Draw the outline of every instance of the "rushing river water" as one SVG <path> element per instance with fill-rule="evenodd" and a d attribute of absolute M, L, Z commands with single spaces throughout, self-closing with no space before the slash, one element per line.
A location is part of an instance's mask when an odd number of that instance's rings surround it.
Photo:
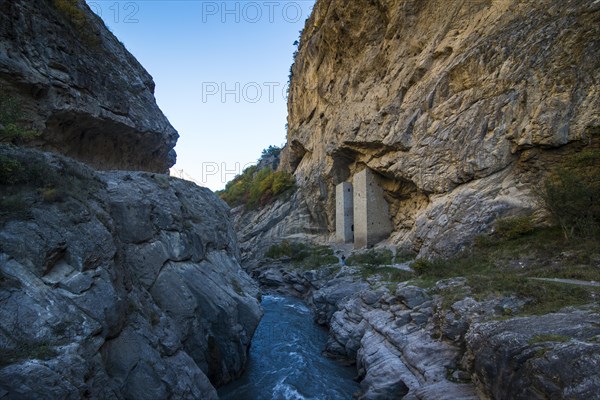
<path fill-rule="evenodd" d="M 241 379 L 220 389 L 218 394 L 222 400 L 300 400 L 304 399 L 323 400 L 349 400 L 359 388 L 358 384 L 351 379 L 357 374 L 353 367 L 345 367 L 336 362 L 321 355 L 327 340 L 327 331 L 313 323 L 312 312 L 298 299 L 276 296 L 264 296 L 262 302 L 265 314 L 258 327 L 252 342 L 247 369 Z"/>

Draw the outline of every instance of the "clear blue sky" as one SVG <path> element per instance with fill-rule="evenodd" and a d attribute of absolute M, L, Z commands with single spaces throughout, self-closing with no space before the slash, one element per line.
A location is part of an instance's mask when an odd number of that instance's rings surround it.
<path fill-rule="evenodd" d="M 257 160 L 262 150 L 270 145 L 282 145 L 285 141 L 285 129 L 287 110 L 285 95 L 290 65 L 293 60 L 294 44 L 314 4 L 314 0 L 286 1 L 256 1 L 152 0 L 138 1 L 86 0 L 90 6 L 149 72 L 156 82 L 156 96 L 158 104 L 180 135 L 176 150 L 179 157 L 175 169 L 182 169 L 202 184 L 214 190 L 221 189 L 240 169 Z"/>

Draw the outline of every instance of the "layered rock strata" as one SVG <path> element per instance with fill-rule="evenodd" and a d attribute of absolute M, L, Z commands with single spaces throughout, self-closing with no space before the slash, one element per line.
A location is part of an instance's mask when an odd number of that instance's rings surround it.
<path fill-rule="evenodd" d="M 257 287 L 239 265 L 239 253 L 227 206 L 211 192 L 188 182 L 157 174 L 138 172 L 96 172 L 82 164 L 61 156 L 3 146 L 0 151 L 3 164 L 8 159 L 18 165 L 10 179 L 4 177 L 0 232 L 0 398 L 57 399 L 86 398 L 147 399 L 185 398 L 190 399 L 217 399 L 214 387 L 232 380 L 242 372 L 253 333 L 261 316 Z"/>
<path fill-rule="evenodd" d="M 349 181 L 367 167 L 377 173 L 384 188 L 394 228 L 390 242 L 414 248 L 422 256 L 447 256 L 456 252 L 478 234 L 488 229 L 496 218 L 516 214 L 539 211 L 531 191 L 559 157 L 586 145 L 600 127 L 600 27 L 600 3 L 582 0 L 504 1 L 410 1 L 390 0 L 366 1 L 318 0 L 302 34 L 290 85 L 287 145 L 282 154 L 282 167 L 294 172 L 314 227 L 335 231 L 335 185 Z"/>
<path fill-rule="evenodd" d="M 315 312 L 315 322 L 329 327 L 330 335 L 326 350 L 328 355 L 356 364 L 358 377 L 361 381 L 361 392 L 358 398 L 363 400 L 406 399 L 498 399 L 595 398 L 600 392 L 600 381 L 595 368 L 600 356 L 600 315 L 597 309 L 588 307 L 567 309 L 547 315 L 511 318 L 506 316 L 519 312 L 526 301 L 513 297 L 498 297 L 480 302 L 467 295 L 450 303 L 435 293 L 441 290 L 454 289 L 469 293 L 465 278 L 455 278 L 438 282 L 432 290 L 426 290 L 403 283 L 391 285 L 376 280 L 360 278 L 360 272 L 348 268 L 330 267 L 312 271 L 294 271 L 286 264 L 265 263 L 252 272 L 264 289 L 303 297 Z M 576 367 L 565 368 L 565 362 Z"/>
<path fill-rule="evenodd" d="M 31 144 L 81 160 L 99 169 L 120 169 L 165 172 L 176 162 L 174 148 L 178 135 L 156 104 L 154 96 L 155 84 L 150 75 L 105 26 L 101 19 L 92 12 L 85 1 L 41 0 L 0 1 L 0 96 L 11 95 L 21 104 L 20 123 L 41 133 L 40 137 Z"/>

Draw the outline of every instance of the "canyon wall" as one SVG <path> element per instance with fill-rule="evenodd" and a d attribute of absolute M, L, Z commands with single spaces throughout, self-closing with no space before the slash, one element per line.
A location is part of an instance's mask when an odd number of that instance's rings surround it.
<path fill-rule="evenodd" d="M 422 256 L 447 256 L 459 250 L 476 235 L 489 229 L 496 218 L 540 210 L 532 191 L 547 171 L 561 156 L 583 147 L 600 128 L 600 4 L 583 0 L 555 1 L 478 0 L 448 2 L 439 0 L 417 1 L 393 0 L 359 1 L 318 0 L 303 32 L 292 73 L 288 107 L 288 143 L 282 154 L 282 167 L 295 173 L 302 202 L 306 205 L 314 227 L 335 231 L 335 185 L 347 181 L 367 167 L 376 173 L 384 189 L 394 229 L 390 242 L 412 249 Z"/>
<path fill-rule="evenodd" d="M 238 377 L 244 368 L 251 339 L 262 314 L 257 286 L 240 267 L 240 255 L 227 206 L 209 190 L 162 174 L 175 162 L 174 148 L 178 135 L 155 103 L 153 79 L 82 0 L 0 1 L 0 399 L 68 399 L 91 398 L 132 399 L 217 399 L 215 388 Z M 34 131 L 40 133 L 34 139 L 7 135 L 7 122 L 19 128 L 19 132 Z"/>
<path fill-rule="evenodd" d="M 101 19 L 92 12 L 84 1 L 47 0 L 0 1 L 0 95 L 10 94 L 22 104 L 21 123 L 40 132 L 41 136 L 30 144 L 75 158 L 101 169 L 123 169 L 165 172 L 176 162 L 174 148 L 178 135 L 156 104 L 154 96 L 155 85 L 151 76 L 105 26 Z"/>
<path fill-rule="evenodd" d="M 258 300 L 258 287 L 239 266 L 239 253 L 227 206 L 211 192 L 192 183 L 161 175 L 142 172 L 97 172 L 78 162 L 50 153 L 0 146 L 0 161 L 11 160 L 15 166 L 9 180 L 2 175 L 0 203 L 0 387 L 0 398 L 57 399 L 91 398 L 144 399 L 184 398 L 189 399 L 217 399 L 214 387 L 228 382 L 240 375 L 247 360 L 247 350 L 262 313 Z"/>

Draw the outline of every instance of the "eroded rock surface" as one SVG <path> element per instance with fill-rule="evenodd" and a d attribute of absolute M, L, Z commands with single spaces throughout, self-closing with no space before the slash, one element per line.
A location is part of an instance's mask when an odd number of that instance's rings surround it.
<path fill-rule="evenodd" d="M 17 173 L 14 184 L 3 186 L 3 193 L 15 193 L 20 207 L 7 214 L 4 202 L 0 219 L 0 398 L 57 399 L 84 398 L 149 399 L 183 398 L 192 399 L 217 399 L 214 387 L 238 377 L 244 367 L 251 338 L 261 316 L 257 287 L 239 265 L 239 253 L 226 205 L 211 192 L 187 182 L 157 174 L 138 172 L 96 172 L 81 164 L 61 156 L 1 146 L 0 155 L 16 160 L 28 169 Z"/>
<path fill-rule="evenodd" d="M 478 399 L 475 386 L 468 382 L 453 381 L 447 378 L 453 372 L 459 370 L 461 351 L 458 345 L 432 337 L 433 327 L 432 319 L 434 302 L 432 298 L 422 289 L 399 284 L 395 294 L 384 288 L 363 290 L 352 296 L 348 296 L 339 309 L 333 315 L 330 322 L 330 338 L 326 350 L 331 354 L 356 360 L 359 377 L 361 378 L 362 399 L 420 398 L 453 399 Z"/>
<path fill-rule="evenodd" d="M 538 205 L 532 199 L 531 190 L 557 158 L 586 144 L 600 125 L 600 45 L 600 3 L 583 0 L 503 1 L 368 1 L 318 0 L 302 34 L 290 88 L 288 143 L 282 154 L 282 165 L 294 173 L 310 215 L 320 216 L 312 222 L 333 232 L 335 224 L 335 186 L 367 167 L 378 173 L 385 191 L 395 231 L 391 241 L 413 247 L 422 256 L 452 255 L 474 236 L 489 228 L 497 217 L 538 210 Z"/>
<path fill-rule="evenodd" d="M 306 240 L 326 232 L 318 228 L 318 224 L 314 223 L 315 218 L 311 215 L 307 206 L 299 193 L 295 193 L 288 199 L 280 199 L 257 210 L 246 210 L 244 206 L 240 206 L 232 210 L 232 216 L 238 237 L 244 268 L 250 270 L 255 267 L 270 247 L 284 240 Z"/>
<path fill-rule="evenodd" d="M 567 310 L 557 313 L 484 323 L 473 326 L 465 338 L 468 348 L 467 358 L 472 361 L 477 378 L 486 394 L 492 398 L 528 399 L 567 398 L 588 399 L 597 398 L 600 394 L 600 378 L 597 373 L 589 373 L 598 369 L 600 362 L 600 312 L 591 310 Z"/>
<path fill-rule="evenodd" d="M 41 138 L 33 144 L 76 158 L 100 169 L 120 169 L 165 172 L 176 162 L 174 148 L 178 135 L 156 104 L 153 79 L 148 73 L 90 9 L 84 1 L 78 1 L 75 7 L 68 1 L 40 0 L 0 1 L 0 91 L 16 98 L 22 105 L 21 122 L 41 132 Z"/>
<path fill-rule="evenodd" d="M 600 316 L 593 308 L 566 309 L 558 313 L 527 317 L 509 317 L 521 311 L 527 300 L 514 297 L 496 296 L 480 302 L 469 295 L 470 289 L 465 278 L 455 278 L 439 281 L 434 288 L 427 290 L 404 283 L 394 284 L 372 277 L 366 279 L 352 267 L 329 266 L 309 271 L 295 269 L 285 262 L 265 263 L 253 271 L 253 275 L 264 289 L 304 297 L 315 313 L 315 322 L 329 327 L 329 339 L 324 353 L 347 362 L 356 363 L 358 377 L 361 382 L 361 392 L 358 398 L 363 400 L 412 399 L 463 399 L 596 398 L 600 392 L 600 382 L 596 373 L 600 355 L 598 343 Z M 464 297 L 450 302 L 436 292 L 450 289 L 464 293 Z"/>

